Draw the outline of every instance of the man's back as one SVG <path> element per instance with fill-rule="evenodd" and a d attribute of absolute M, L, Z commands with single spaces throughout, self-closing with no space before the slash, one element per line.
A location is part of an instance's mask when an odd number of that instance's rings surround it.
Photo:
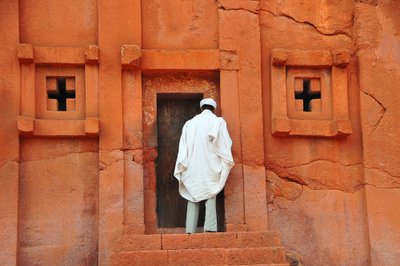
<path fill-rule="evenodd" d="M 216 117 L 212 111 L 216 109 L 216 103 L 213 99 L 207 98 L 200 102 L 201 113 L 185 123 L 180 140 L 178 154 L 174 172 L 174 175 L 179 182 L 179 192 L 182 197 L 188 200 L 186 219 L 186 233 L 192 233 L 196 232 L 199 212 L 199 202 L 205 200 L 206 211 L 204 227 L 204 232 L 217 232 L 216 195 L 223 189 L 229 173 L 234 164 L 231 152 L 232 142 L 228 132 L 226 123 L 223 118 Z"/>
<path fill-rule="evenodd" d="M 215 196 L 223 187 L 227 178 L 224 174 L 223 168 L 229 168 L 228 173 L 233 164 L 233 160 L 230 153 L 231 141 L 226 127 L 226 123 L 223 118 L 218 117 L 209 110 L 204 110 L 201 114 L 197 115 L 193 118 L 185 123 L 182 133 L 176 169 L 175 173 L 179 172 L 180 190 L 182 196 L 187 199 L 195 202 L 210 198 L 211 196 Z M 179 162 L 183 163 L 184 169 L 177 169 Z M 230 156 L 221 156 L 221 154 L 230 154 Z"/>

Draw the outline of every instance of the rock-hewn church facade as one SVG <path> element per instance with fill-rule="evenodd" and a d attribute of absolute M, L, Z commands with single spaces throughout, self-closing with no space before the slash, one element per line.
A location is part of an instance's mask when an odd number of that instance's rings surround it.
<path fill-rule="evenodd" d="M 0 241 L 0 265 L 238 265 L 242 264 L 297 265 L 396 265 L 400 262 L 400 107 L 400 7 L 396 0 L 282 0 L 141 0 L 42 0 L 38 1 L 11 0 L 0 2 Z M 219 232 L 214 234 L 184 234 L 185 201 L 179 197 L 176 181 L 172 175 L 182 124 L 199 111 L 198 104 L 203 97 L 213 97 L 218 103 L 217 113 L 225 118 L 232 138 L 235 163 L 224 190 L 218 197 Z"/>

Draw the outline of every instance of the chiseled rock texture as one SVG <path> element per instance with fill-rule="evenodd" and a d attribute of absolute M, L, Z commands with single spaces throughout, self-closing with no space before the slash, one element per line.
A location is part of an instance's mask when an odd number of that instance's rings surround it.
<path fill-rule="evenodd" d="M 371 265 L 394 265 L 398 264 L 400 253 L 399 245 L 400 241 L 400 213 L 395 210 L 399 205 L 400 191 L 400 170 L 399 166 L 400 150 L 400 137 L 399 133 L 400 111 L 398 103 L 400 99 L 400 93 L 397 89 L 400 85 L 400 19 L 398 15 L 400 11 L 400 7 L 396 1 L 374 1 L 365 3 L 357 3 L 355 7 L 355 42 L 358 48 L 357 53 L 359 64 L 360 109 L 362 130 L 365 189 L 365 195 L 368 220 L 371 261 Z"/>
<path fill-rule="evenodd" d="M 129 265 L 133 260 L 137 263 L 178 264 L 187 265 L 196 258 L 203 263 L 226 264 L 263 263 L 259 256 L 278 256 L 281 263 L 285 252 L 289 265 L 379 265 L 396 266 L 400 260 L 400 48 L 400 6 L 398 0 L 138 0 L 43 0 L 39 1 L 9 0 L 0 2 L 0 194 L 0 265 Z M 220 104 L 218 110 L 227 121 L 233 142 L 235 164 L 225 189 L 225 212 L 226 232 L 216 236 L 202 235 L 187 236 L 177 229 L 161 232 L 157 226 L 156 198 L 157 120 L 157 92 L 169 95 L 199 93 L 216 98 Z M 352 133 L 344 137 L 310 136 L 276 136 L 272 134 L 271 101 L 271 53 L 272 49 L 299 50 L 348 51 L 349 61 L 342 64 L 347 72 L 348 112 Z M 47 121 L 35 115 L 39 109 L 37 103 L 45 91 L 34 91 L 42 85 L 35 70 L 50 69 L 62 74 L 64 70 L 77 71 L 95 83 L 96 92 L 84 96 L 94 101 L 81 100 L 79 123 L 65 122 L 65 132 L 85 132 L 81 135 L 45 133 L 62 131 L 53 120 L 72 120 L 57 114 Z M 37 47 L 42 47 L 40 60 L 53 59 L 37 65 Z M 257 246 L 246 246 L 245 238 L 257 239 Z M 47 123 L 51 125 L 36 134 L 33 128 Z M 284 52 L 275 60 L 283 65 L 286 59 Z M 57 47 L 69 53 L 56 54 Z M 26 92 L 30 88 L 33 92 L 27 99 Z M 74 58 L 81 63 L 67 63 Z M 210 243 L 219 250 L 208 249 Z M 78 51 L 90 51 L 85 56 Z"/>
<path fill-rule="evenodd" d="M 352 57 L 348 70 L 349 113 L 352 121 L 353 133 L 344 140 L 308 139 L 304 138 L 280 139 L 271 136 L 268 129 L 264 131 L 268 192 L 269 227 L 282 231 L 283 242 L 289 250 L 288 257 L 291 261 L 306 265 L 390 265 L 398 264 L 400 234 L 399 213 L 395 210 L 400 193 L 398 166 L 400 148 L 399 143 L 398 108 L 400 72 L 399 17 L 400 7 L 393 1 L 260 1 L 260 16 L 263 60 L 267 66 L 270 49 L 277 47 L 289 49 L 330 49 L 345 48 L 351 51 Z M 269 74 L 263 74 L 264 86 L 264 118 L 265 124 L 269 124 L 268 91 Z"/>

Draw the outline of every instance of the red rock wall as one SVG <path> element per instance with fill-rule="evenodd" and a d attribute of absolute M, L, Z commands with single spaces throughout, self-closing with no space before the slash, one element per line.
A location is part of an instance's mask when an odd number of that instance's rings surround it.
<path fill-rule="evenodd" d="M 17 1 L 1 1 L 0 8 L 2 15 L 0 25 L 0 30 L 3 36 L 0 45 L 0 89 L 1 93 L 0 106 L 0 188 L 0 240 L 0 264 L 5 265 L 16 265 L 17 256 L 18 200 L 19 152 L 19 146 L 18 133 L 15 119 L 19 112 L 19 65 L 18 60 L 15 56 L 17 52 L 16 44 L 19 42 L 18 23 L 18 6 Z"/>
<path fill-rule="evenodd" d="M 19 26 L 20 42 L 32 44 L 40 46 L 76 46 L 88 44 L 96 44 L 98 36 L 97 31 L 97 0 L 84 0 L 60 1 L 42 0 L 34 2 L 23 0 L 19 2 Z"/>
<path fill-rule="evenodd" d="M 185 1 L 171 0 L 169 1 L 155 0 L 142 1 L 142 20 L 143 48 L 150 49 L 165 49 L 169 50 L 188 49 L 209 49 L 218 48 L 218 18 L 217 5 L 214 0 L 196 1 Z"/>
<path fill-rule="evenodd" d="M 1 230 L 0 265 L 32 264 L 92 264 L 97 262 L 98 230 L 98 143 L 97 138 L 86 139 L 66 138 L 62 139 L 19 137 L 16 120 L 20 111 L 19 97 L 20 73 L 17 52 L 18 43 L 28 43 L 40 46 L 78 46 L 97 43 L 97 1 L 38 1 L 34 3 L 27 1 L 5 1 L 0 4 L 2 16 L 0 30 L 4 36 L 1 46 L 1 82 L 0 87 L 3 96 L 1 102 L 0 163 L 1 196 L 0 200 L 1 210 L 0 218 Z"/>
<path fill-rule="evenodd" d="M 363 187 L 363 166 L 359 112 L 359 97 L 357 79 L 357 59 L 353 56 L 348 69 L 349 116 L 352 122 L 353 133 L 344 139 L 336 139 L 308 137 L 276 137 L 271 135 L 270 122 L 271 83 L 270 70 L 270 53 L 272 48 L 315 50 L 331 50 L 344 48 L 354 52 L 355 48 L 353 29 L 354 3 L 350 1 L 331 1 L 327 2 L 313 1 L 261 1 L 260 9 L 261 36 L 263 64 L 264 137 L 265 141 L 265 166 L 267 167 L 269 228 L 281 230 L 283 242 L 289 250 L 289 257 L 306 265 L 347 265 L 368 265 L 368 229 L 365 223 L 366 217 Z"/>
<path fill-rule="evenodd" d="M 19 250 L 18 262 L 22 265 L 36 264 L 57 265 L 93 265 L 97 263 L 98 223 L 98 149 L 97 140 L 26 138 L 21 140 L 19 191 L 19 222 L 18 226 Z"/>
<path fill-rule="evenodd" d="M 154 65 L 171 66 L 181 70 L 197 64 L 202 67 L 215 64 L 212 57 L 186 61 L 180 57 L 167 62 L 145 61 L 149 69 L 123 68 L 121 64 L 121 45 L 134 44 L 143 49 L 192 50 L 220 50 L 220 90 L 221 112 L 228 121 L 234 144 L 233 151 L 236 163 L 225 192 L 225 201 L 227 228 L 258 230 L 269 228 L 280 232 L 290 260 L 309 265 L 395 265 L 400 255 L 400 217 L 397 209 L 400 199 L 398 162 L 400 157 L 399 135 L 400 37 L 399 4 L 394 0 L 333 0 L 327 1 L 305 0 L 261 1 L 245 0 L 194 1 L 129 0 L 17 1 L 0 1 L 0 78 L 0 241 L 0 265 L 15 265 L 19 259 L 22 263 L 43 262 L 81 264 L 95 262 L 97 257 L 100 264 L 108 265 L 114 240 L 127 232 L 139 233 L 156 232 L 154 215 L 145 208 L 155 208 L 144 199 L 154 198 L 143 183 L 143 163 L 148 160 L 143 141 L 144 110 L 142 77 L 147 70 L 156 76 L 160 72 Z M 17 56 L 18 43 L 28 43 L 37 46 L 72 46 L 99 45 L 98 70 L 100 137 L 81 138 L 71 137 L 53 138 L 20 136 L 16 121 L 20 111 L 20 67 Z M 273 136 L 271 128 L 271 51 L 276 48 L 291 50 L 325 50 L 348 49 L 351 55 L 347 70 L 348 107 L 352 130 L 349 136 L 340 138 L 305 136 Z M 151 156 L 156 156 L 156 150 L 150 150 Z"/>
<path fill-rule="evenodd" d="M 398 210 L 400 199 L 400 170 L 399 166 L 400 152 L 399 126 L 400 118 L 399 102 L 400 98 L 400 7 L 398 1 L 361 1 L 355 7 L 355 27 L 358 63 L 359 65 L 360 107 L 364 159 L 365 193 L 368 219 L 371 259 L 371 265 L 398 265 L 400 254 L 400 214 Z"/>

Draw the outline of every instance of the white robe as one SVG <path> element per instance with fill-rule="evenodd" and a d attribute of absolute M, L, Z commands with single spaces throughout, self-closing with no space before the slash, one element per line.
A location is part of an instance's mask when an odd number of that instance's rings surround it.
<path fill-rule="evenodd" d="M 185 123 L 180 140 L 178 154 L 174 172 L 174 175 L 179 182 L 179 191 L 181 196 L 186 199 L 193 202 L 197 202 L 215 197 L 223 188 L 229 173 L 234 164 L 231 151 L 232 141 L 228 132 L 226 123 L 224 119 L 217 116 L 208 110 L 204 110 L 203 112 Z"/>

